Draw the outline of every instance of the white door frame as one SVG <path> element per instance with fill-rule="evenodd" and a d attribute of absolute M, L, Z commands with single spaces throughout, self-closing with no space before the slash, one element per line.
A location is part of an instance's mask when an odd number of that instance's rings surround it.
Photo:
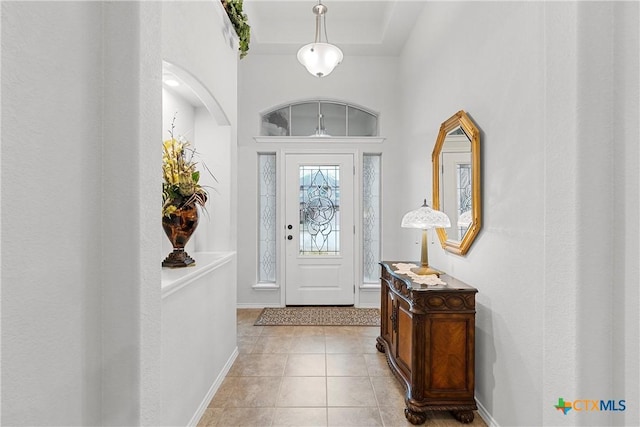
<path fill-rule="evenodd" d="M 285 201 L 284 192 L 286 184 L 286 176 L 285 163 L 286 155 L 291 154 L 311 155 L 316 154 L 352 154 L 354 157 L 354 186 L 353 197 L 355 233 L 354 238 L 353 264 L 354 268 L 354 284 L 355 288 L 354 297 L 354 306 L 359 306 L 359 284 L 362 283 L 362 272 L 360 267 L 362 256 L 361 240 L 362 216 L 361 200 L 362 196 L 361 171 L 361 165 L 362 161 L 359 149 L 335 149 L 283 149 L 279 151 L 278 156 L 280 157 L 279 178 L 277 190 L 277 194 L 279 194 L 277 226 L 278 230 L 276 240 L 280 242 L 279 249 L 280 263 L 279 261 L 280 281 L 280 304 L 282 307 L 286 306 L 286 246 L 283 241 L 286 237 L 285 210 Z"/>

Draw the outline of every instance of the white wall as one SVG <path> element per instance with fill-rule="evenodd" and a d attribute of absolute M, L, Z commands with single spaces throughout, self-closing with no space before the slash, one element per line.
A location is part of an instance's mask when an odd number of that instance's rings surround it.
<path fill-rule="evenodd" d="M 613 166 L 613 222 L 613 272 L 612 276 L 613 290 L 613 335 L 611 344 L 613 349 L 612 384 L 615 393 L 634 403 L 634 409 L 625 414 L 624 419 L 615 420 L 617 425 L 629 425 L 640 424 L 640 410 L 636 402 L 640 402 L 640 368 L 638 362 L 640 351 L 640 313 L 637 308 L 640 301 L 640 261 L 639 237 L 640 233 L 640 150 L 638 144 L 640 137 L 640 80 L 640 34 L 637 25 L 640 19 L 640 6 L 636 3 L 632 5 L 615 4 L 613 11 L 614 26 L 613 35 L 613 91 L 614 95 L 613 112 Z"/>
<path fill-rule="evenodd" d="M 54 2 L 50 3 L 2 2 L 2 202 L 2 425 L 162 425 L 161 294 L 161 229 L 159 220 L 161 151 L 158 144 L 165 137 L 161 118 L 161 76 L 164 58 L 196 74 L 220 103 L 231 126 L 227 140 L 235 141 L 237 52 L 230 44 L 219 2 Z M 226 249 L 235 247 L 235 182 L 235 176 L 230 173 L 227 184 L 229 233 L 224 236 Z M 195 47 L 205 49 L 203 38 L 216 46 L 200 55 Z M 230 165 L 235 163 L 235 144 L 229 144 Z M 224 283 L 235 294 L 235 274 Z M 174 26 L 163 28 L 163 16 L 171 16 Z M 233 310 L 225 315 L 234 325 Z M 232 66 L 216 67 L 221 61 Z M 186 41 L 174 34 L 184 34 Z"/>
<path fill-rule="evenodd" d="M 86 4 L 63 8 L 53 4 L 2 3 L 2 247 L 2 424 L 95 424 L 100 422 L 100 351 L 101 347 L 100 280 L 95 280 L 101 269 L 99 232 L 101 201 L 101 134 L 94 131 L 101 127 L 100 104 L 102 85 L 99 76 L 102 47 L 100 35 L 102 12 L 98 4 Z M 51 73 L 56 75 L 57 84 L 52 84 Z M 61 22 L 65 22 L 64 32 L 59 32 Z M 24 32 L 25 27 L 40 30 Z"/>
<path fill-rule="evenodd" d="M 255 290 L 251 287 L 257 283 L 258 199 L 257 152 L 275 152 L 285 148 L 327 148 L 326 144 L 305 145 L 258 143 L 252 138 L 260 133 L 260 113 L 277 105 L 310 98 L 336 99 L 360 105 L 380 113 L 380 135 L 387 139 L 382 143 L 370 144 L 331 144 L 337 149 L 357 149 L 363 152 L 383 152 L 383 189 L 389 201 L 383 207 L 383 219 L 399 227 L 386 228 L 383 237 L 383 255 L 393 253 L 394 236 L 399 228 L 401 216 L 393 202 L 401 194 L 397 190 L 401 175 L 392 165 L 398 165 L 399 150 L 398 125 L 399 119 L 396 98 L 398 88 L 397 65 L 393 58 L 377 57 L 347 57 L 330 76 L 321 79 L 311 76 L 297 61 L 294 53 L 290 55 L 249 55 L 239 64 L 239 121 L 244 124 L 238 130 L 238 175 L 239 207 L 238 222 L 243 225 L 238 231 L 238 302 L 242 305 L 281 305 L 281 290 Z M 364 304 L 380 304 L 378 292 L 360 291 L 360 302 Z M 419 205 L 420 199 L 416 199 L 412 205 Z"/>
<path fill-rule="evenodd" d="M 236 132 L 231 126 L 221 126 L 216 123 L 205 108 L 201 107 L 195 110 L 197 150 L 206 161 L 206 166 L 212 173 L 213 177 L 202 168 L 201 173 L 201 182 L 207 189 L 209 193 L 209 199 L 206 212 L 201 218 L 201 222 L 195 236 L 196 251 L 227 251 L 235 249 L 235 237 L 232 233 L 231 224 L 235 224 L 236 219 L 232 214 L 231 206 L 235 203 L 236 195 L 232 193 L 231 185 L 235 183 L 236 171 L 231 162 L 232 152 L 235 157 L 236 147 L 236 141 L 230 136 Z"/>
<path fill-rule="evenodd" d="M 151 41 L 159 39 L 159 5 L 134 3 L 54 3 L 2 2 L 2 190 L 2 387 L 3 425 L 36 425 L 157 424 L 159 410 L 160 310 L 160 270 L 156 262 L 160 244 L 157 228 L 157 212 L 160 178 L 154 165 L 161 164 L 156 142 L 160 139 L 160 52 Z"/>
<path fill-rule="evenodd" d="M 195 426 L 201 417 L 237 356 L 236 327 L 236 290 L 234 283 L 237 268 L 234 252 L 196 254 L 196 266 L 186 269 L 163 269 L 162 316 L 162 426 Z"/>
<path fill-rule="evenodd" d="M 637 395 L 638 379 L 638 202 L 638 5 L 605 3 L 464 2 L 427 4 L 401 57 L 403 133 L 409 153 L 431 153 L 440 123 L 460 109 L 466 110 L 481 129 L 483 229 L 466 257 L 454 256 L 433 245 L 429 255 L 432 264 L 479 288 L 476 330 L 476 397 L 498 425 L 575 425 L 638 424 Z M 559 399 L 625 399 L 628 407 L 625 413 L 571 413 L 566 416 L 552 407 Z M 409 177 L 409 194 L 420 195 L 425 179 L 431 185 L 431 171 L 414 162 Z M 411 256 L 411 238 L 403 236 L 404 257 Z M 632 297 L 622 304 L 622 297 Z"/>
<path fill-rule="evenodd" d="M 478 288 L 476 330 L 476 396 L 501 425 L 538 424 L 541 407 L 541 328 L 531 327 L 542 323 L 543 223 L 543 204 L 538 200 L 543 182 L 544 163 L 542 103 L 544 94 L 540 90 L 543 84 L 542 6 L 535 3 L 431 3 L 427 4 L 402 55 L 402 102 L 404 138 L 409 153 L 429 160 L 419 164 L 408 156 L 403 160 L 412 166 L 407 180 L 408 194 L 417 196 L 425 191 L 431 196 L 431 176 L 430 157 L 441 123 L 460 109 L 467 111 L 481 131 L 483 229 L 465 258 L 446 253 L 439 247 L 437 236 L 429 252 L 432 265 Z M 405 260 L 411 256 L 413 239 L 402 234 Z"/>
<path fill-rule="evenodd" d="M 236 170 L 232 167 L 236 163 L 237 95 L 237 40 L 231 40 L 225 26 L 230 24 L 220 3 L 212 2 L 162 2 L 162 55 L 166 71 L 173 73 L 192 89 L 196 97 L 189 102 L 166 91 L 163 101 L 166 121 L 173 113 L 172 108 L 179 111 L 176 131 L 185 136 L 197 151 L 201 183 L 208 187 L 209 196 L 205 212 L 201 212 L 199 224 L 187 248 L 197 265 L 184 269 L 162 269 L 162 392 L 161 425 L 196 425 L 237 354 L 236 331 L 236 312 L 235 201 Z M 218 181 L 212 179 L 205 168 L 209 168 Z"/>
<path fill-rule="evenodd" d="M 102 36 L 104 45 L 102 69 L 103 80 L 102 117 L 103 142 L 102 183 L 102 269 L 98 277 L 102 277 L 102 423 L 109 425 L 158 422 L 160 403 L 159 387 L 160 359 L 160 272 L 157 266 L 157 254 L 160 246 L 157 230 L 157 207 L 162 201 L 157 191 L 161 181 L 156 165 L 162 164 L 156 140 L 161 140 L 161 93 L 160 86 L 161 60 L 159 46 L 153 42 L 159 38 L 160 9 L 157 4 L 129 3 L 104 3 Z M 134 217 L 123 227 L 122 211 L 127 211 Z"/>

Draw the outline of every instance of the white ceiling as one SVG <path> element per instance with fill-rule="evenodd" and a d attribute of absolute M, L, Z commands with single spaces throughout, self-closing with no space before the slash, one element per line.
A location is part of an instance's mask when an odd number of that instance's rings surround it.
<path fill-rule="evenodd" d="M 322 3 L 327 6 L 326 25 L 328 38 L 330 42 L 339 46 L 346 55 L 398 55 L 425 4 L 425 1 L 406 0 L 323 0 Z M 243 10 L 248 16 L 251 29 L 250 54 L 295 54 L 300 47 L 315 40 L 315 16 L 312 11 L 313 6 L 317 4 L 317 0 L 243 0 Z"/>

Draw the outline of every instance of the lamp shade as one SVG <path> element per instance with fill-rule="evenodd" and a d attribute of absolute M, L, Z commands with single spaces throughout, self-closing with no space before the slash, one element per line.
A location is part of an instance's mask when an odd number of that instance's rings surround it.
<path fill-rule="evenodd" d="M 338 47 L 332 44 L 320 42 L 314 42 L 306 45 L 300 48 L 297 54 L 298 61 L 306 68 L 308 72 L 318 77 L 323 77 L 329 75 L 334 69 L 343 59 L 343 53 Z"/>
<path fill-rule="evenodd" d="M 406 228 L 416 228 L 425 230 L 435 228 L 447 228 L 451 227 L 450 220 L 446 214 L 440 211 L 435 210 L 426 205 L 426 199 L 424 204 L 418 209 L 406 213 L 402 219 L 401 227 Z"/>

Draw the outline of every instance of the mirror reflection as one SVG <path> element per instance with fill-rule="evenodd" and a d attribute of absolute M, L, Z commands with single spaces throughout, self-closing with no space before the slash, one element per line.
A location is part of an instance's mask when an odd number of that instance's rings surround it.
<path fill-rule="evenodd" d="M 452 228 L 447 230 L 449 238 L 453 240 L 461 241 L 468 229 L 471 223 L 472 195 L 471 188 L 472 177 L 471 152 L 471 142 L 460 126 L 458 126 L 446 135 L 440 155 L 440 185 L 441 203 L 440 210 L 446 213 L 451 220 Z"/>
<path fill-rule="evenodd" d="M 446 250 L 458 254 L 465 254 L 478 233 L 480 228 L 481 211 L 480 206 L 480 175 L 479 130 L 464 111 L 460 111 L 442 123 L 432 156 L 433 170 L 433 205 L 435 209 L 445 212 L 450 218 L 452 227 L 447 229 L 436 229 L 442 245 Z"/>

